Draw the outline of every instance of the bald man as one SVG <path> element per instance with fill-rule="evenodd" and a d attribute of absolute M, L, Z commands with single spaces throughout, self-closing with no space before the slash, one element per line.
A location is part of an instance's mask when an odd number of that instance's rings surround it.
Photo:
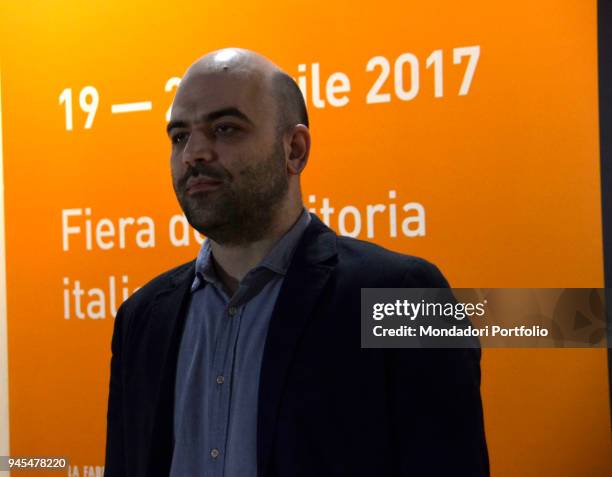
<path fill-rule="evenodd" d="M 447 287 L 447 282 L 435 266 L 421 259 L 396 253 L 370 243 L 339 236 L 303 207 L 300 175 L 307 164 L 311 141 L 304 98 L 293 80 L 269 60 L 251 51 L 231 48 L 213 52 L 193 63 L 184 75 L 174 101 L 167 130 L 172 149 L 170 163 L 175 194 L 190 224 L 207 237 L 196 259 L 160 275 L 140 289 L 119 308 L 113 333 L 105 476 L 287 477 L 484 476 L 489 474 L 480 395 L 480 352 L 476 349 L 360 349 L 360 292 L 362 287 Z"/>

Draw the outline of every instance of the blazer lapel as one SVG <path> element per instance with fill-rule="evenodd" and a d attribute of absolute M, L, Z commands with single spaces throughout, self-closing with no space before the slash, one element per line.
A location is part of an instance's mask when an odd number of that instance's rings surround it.
<path fill-rule="evenodd" d="M 149 319 L 149 332 L 151 337 L 148 341 L 151 347 L 147 353 L 149 360 L 146 368 L 158 373 L 158 387 L 151 390 L 154 401 L 154 413 L 155 419 L 152 429 L 151 443 L 149 451 L 149 466 L 146 476 L 161 475 L 168 475 L 170 468 L 173 449 L 173 421 L 175 378 L 179 346 L 187 312 L 189 292 L 195 274 L 195 262 L 191 262 L 171 277 L 169 287 L 160 291 L 156 296 Z"/>
<path fill-rule="evenodd" d="M 277 416 L 284 384 L 299 339 L 326 284 L 335 265 L 336 247 L 336 234 L 319 220 L 315 215 L 311 214 L 312 219 L 297 247 L 280 292 L 269 326 L 262 362 L 259 387 L 257 446 L 258 450 L 258 476 L 267 476 L 275 436 Z"/>

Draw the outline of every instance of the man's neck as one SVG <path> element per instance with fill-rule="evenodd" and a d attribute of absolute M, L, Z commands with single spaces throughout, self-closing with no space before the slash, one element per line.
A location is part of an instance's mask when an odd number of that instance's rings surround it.
<path fill-rule="evenodd" d="M 278 218 L 262 239 L 241 246 L 227 246 L 211 241 L 211 247 L 216 273 L 232 296 L 235 293 L 243 277 L 260 262 L 270 251 L 278 240 L 297 222 L 303 211 L 303 206 L 301 203 L 291 208 L 279 211 Z"/>

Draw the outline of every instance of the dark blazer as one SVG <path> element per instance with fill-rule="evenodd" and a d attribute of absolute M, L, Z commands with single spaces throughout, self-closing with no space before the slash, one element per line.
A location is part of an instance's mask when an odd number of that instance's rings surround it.
<path fill-rule="evenodd" d="M 373 244 L 337 235 L 314 215 L 302 237 L 281 289 L 271 320 L 263 357 L 259 390 L 257 447 L 258 477 L 373 477 L 482 476 L 490 475 L 480 393 L 480 349 L 360 349 L 360 292 L 362 287 L 445 287 L 449 285 L 436 267 L 422 259 L 395 253 Z M 157 277 L 131 296 L 118 310 L 113 334 L 106 452 L 105 475 L 139 477 L 168 476 L 173 448 L 173 399 L 177 355 L 195 269 L 193 260 Z"/>

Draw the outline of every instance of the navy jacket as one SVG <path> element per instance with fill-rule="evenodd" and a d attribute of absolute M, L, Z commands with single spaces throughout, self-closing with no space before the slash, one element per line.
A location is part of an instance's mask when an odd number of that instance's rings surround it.
<path fill-rule="evenodd" d="M 489 476 L 489 468 L 480 393 L 480 349 L 360 349 L 360 295 L 362 287 L 447 287 L 447 282 L 435 266 L 421 259 L 396 253 L 370 243 L 338 236 L 315 216 L 302 236 L 283 284 L 270 323 L 262 362 L 258 410 L 258 477 L 368 477 Z M 177 355 L 195 269 L 193 261 L 160 275 L 131 296 L 120 308 L 116 318 L 113 337 L 107 428 L 105 475 L 109 477 L 145 477 L 168 476 L 172 456 L 173 402 Z"/>

